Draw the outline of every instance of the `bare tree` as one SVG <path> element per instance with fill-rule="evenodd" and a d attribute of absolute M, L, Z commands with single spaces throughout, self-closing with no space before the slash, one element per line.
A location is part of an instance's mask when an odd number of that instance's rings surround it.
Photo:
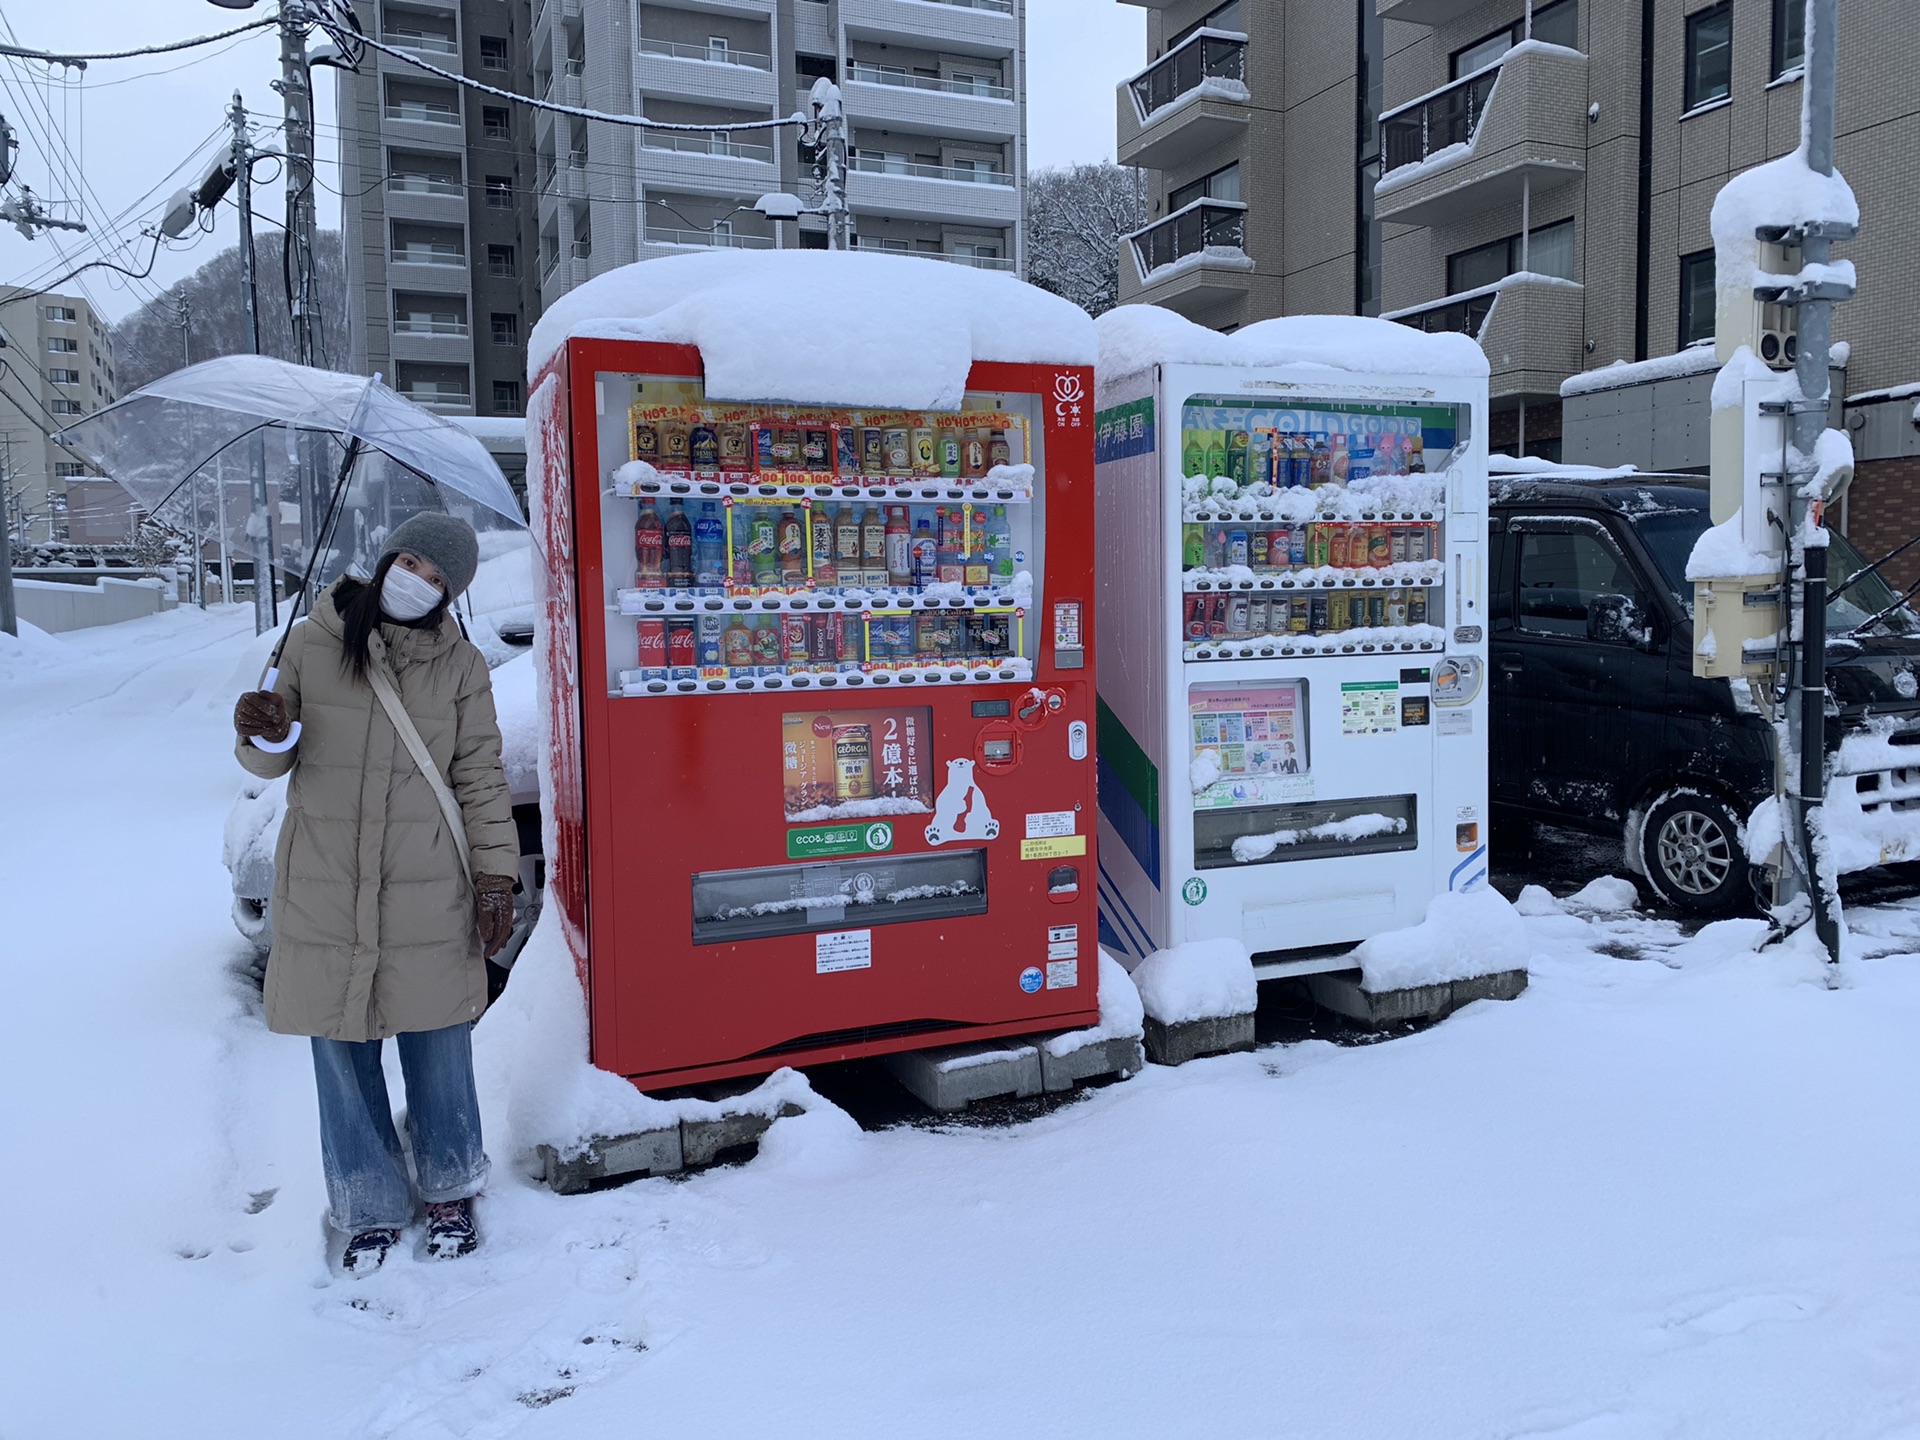
<path fill-rule="evenodd" d="M 193 362 L 249 350 L 239 250 L 233 247 L 215 256 L 161 298 L 151 301 L 113 327 L 118 387 L 123 394 L 184 366 L 189 355 Z M 349 341 L 344 329 L 346 284 L 340 232 L 322 231 L 315 238 L 317 304 L 316 359 L 325 368 L 345 368 Z M 284 358 L 293 357 L 281 234 L 268 232 L 256 239 L 257 304 L 263 353 Z M 188 302 L 189 331 L 184 351 L 177 302 L 182 297 Z"/>
<path fill-rule="evenodd" d="M 1146 223 L 1146 189 L 1141 171 L 1107 162 L 1039 169 L 1030 173 L 1027 180 L 1028 278 L 1031 283 L 1065 297 L 1096 316 L 1119 302 L 1118 269 L 1121 237 Z"/>

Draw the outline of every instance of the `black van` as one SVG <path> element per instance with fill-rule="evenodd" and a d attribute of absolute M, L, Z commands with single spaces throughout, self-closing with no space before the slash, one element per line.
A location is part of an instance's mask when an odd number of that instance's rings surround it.
<path fill-rule="evenodd" d="M 1696 476 L 1587 477 L 1572 469 L 1493 476 L 1490 513 L 1490 782 L 1497 848 L 1525 844 L 1536 820 L 1622 836 L 1625 859 L 1670 906 L 1697 914 L 1725 914 L 1751 903 L 1753 879 L 1740 842 L 1746 816 L 1773 791 L 1772 735 L 1737 681 L 1696 679 L 1691 666 L 1693 588 L 1683 575 L 1695 541 L 1710 524 L 1707 480 Z M 1829 727 L 1830 747 L 1870 715 L 1896 718 L 1892 742 L 1920 745 L 1920 621 L 1876 572 L 1854 579 L 1829 607 L 1829 683 L 1839 724 Z M 1868 563 L 1837 533 L 1828 556 L 1831 583 L 1838 586 Z M 1879 776 L 1843 777 L 1864 792 L 1881 787 Z"/>

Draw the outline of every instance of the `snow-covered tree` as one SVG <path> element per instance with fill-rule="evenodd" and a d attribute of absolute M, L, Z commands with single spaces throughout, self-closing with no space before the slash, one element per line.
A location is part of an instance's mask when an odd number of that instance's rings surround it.
<path fill-rule="evenodd" d="M 195 363 L 222 355 L 247 352 L 248 341 L 238 247 L 221 252 L 168 292 L 125 318 L 113 328 L 118 388 L 123 395 L 186 364 L 176 300 L 183 297 L 188 301 L 190 358 Z M 316 362 L 325 368 L 345 369 L 349 349 L 343 321 L 347 311 L 343 252 L 339 231 L 322 231 L 315 236 Z M 269 232 L 256 237 L 256 284 L 262 353 L 293 358 L 281 234 Z"/>
<path fill-rule="evenodd" d="M 1028 233 L 1028 281 L 1070 300 L 1096 315 L 1118 303 L 1119 238 L 1146 222 L 1146 188 L 1141 171 L 1107 162 L 1038 169 L 1028 174 L 1026 201 Z"/>

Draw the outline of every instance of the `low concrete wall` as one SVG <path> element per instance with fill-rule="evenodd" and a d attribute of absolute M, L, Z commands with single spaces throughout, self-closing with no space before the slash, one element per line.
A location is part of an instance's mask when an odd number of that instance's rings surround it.
<path fill-rule="evenodd" d="M 177 606 L 173 586 L 160 579 L 123 580 L 104 576 L 87 585 L 15 578 L 15 595 L 19 617 L 45 631 L 59 633 L 142 617 Z"/>

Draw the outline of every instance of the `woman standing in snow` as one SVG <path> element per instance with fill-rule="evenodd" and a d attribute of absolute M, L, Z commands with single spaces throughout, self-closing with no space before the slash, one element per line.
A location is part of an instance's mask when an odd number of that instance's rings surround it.
<path fill-rule="evenodd" d="M 472 528 L 452 516 L 422 512 L 392 532 L 369 582 L 344 577 L 328 589 L 286 640 L 274 689 L 243 694 L 234 711 L 240 763 L 262 779 L 291 772 L 285 818 L 278 840 L 265 1006 L 270 1030 L 312 1037 L 331 1224 L 347 1237 L 342 1266 L 356 1275 L 378 1268 L 415 1212 L 412 1192 L 380 1062 L 383 1039 L 397 1036 L 419 1196 L 426 1209 L 428 1253 L 445 1258 L 468 1253 L 478 1244 L 470 1205 L 488 1175 L 472 1068 L 470 1028 L 487 1003 L 485 963 L 509 938 L 518 852 L 487 665 L 447 610 L 477 572 L 478 544 Z M 281 754 L 256 748 L 252 738 L 283 743 L 298 721 L 298 743 Z"/>

